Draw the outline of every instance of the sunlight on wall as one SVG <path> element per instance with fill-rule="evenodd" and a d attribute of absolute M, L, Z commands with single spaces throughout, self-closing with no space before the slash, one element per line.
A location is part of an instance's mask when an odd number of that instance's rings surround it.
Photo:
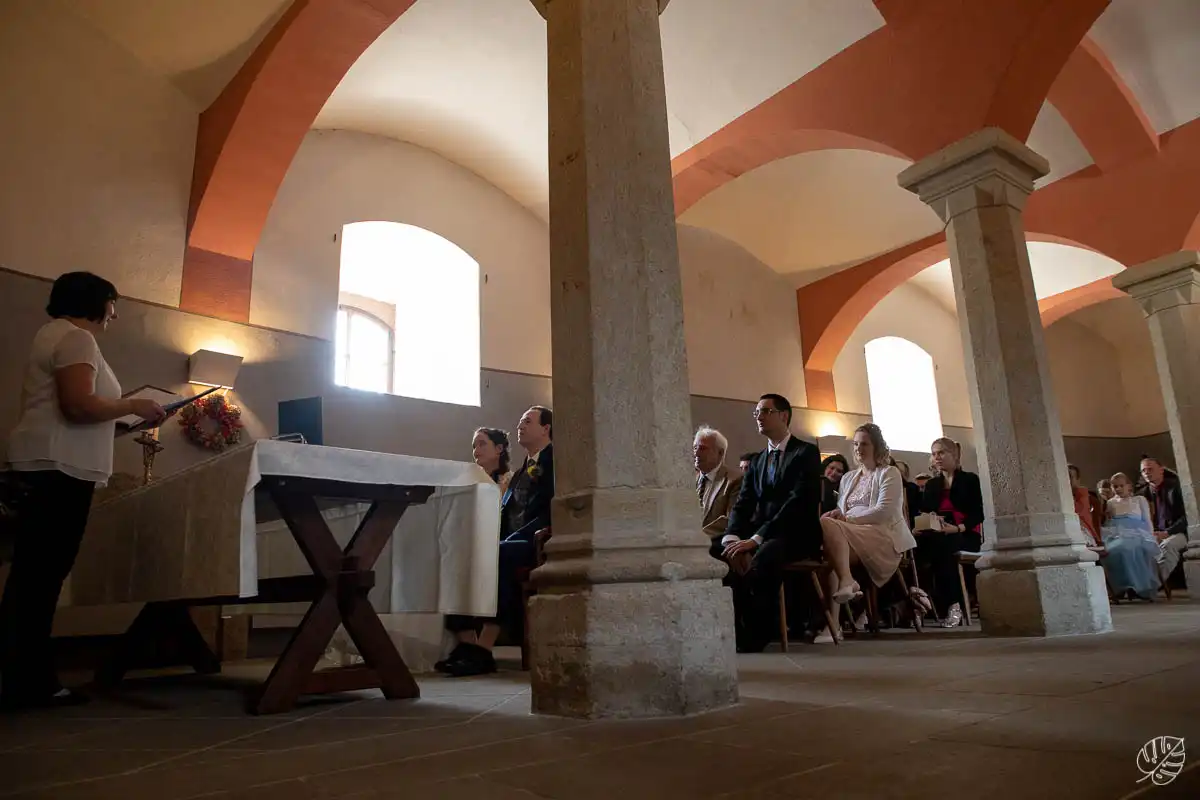
<path fill-rule="evenodd" d="M 926 351 L 909 340 L 897 337 L 881 337 L 868 342 L 865 347 L 868 382 L 873 421 L 880 427 L 891 449 L 925 453 L 933 440 L 944 435 L 938 403 L 933 360 Z"/>
<path fill-rule="evenodd" d="M 342 236 L 340 290 L 394 306 L 394 370 L 391 393 L 402 396 L 461 405 L 480 406 L 480 292 L 478 263 L 454 243 L 430 231 L 402 223 L 370 221 L 344 225 Z M 353 347 L 345 354 L 352 363 L 357 354 Z M 363 353 L 377 366 L 379 355 Z M 383 385 L 377 379 L 372 386 Z"/>

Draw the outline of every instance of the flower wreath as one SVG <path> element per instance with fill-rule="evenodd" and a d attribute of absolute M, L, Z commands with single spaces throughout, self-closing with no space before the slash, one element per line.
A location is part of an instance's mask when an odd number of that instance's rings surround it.
<path fill-rule="evenodd" d="M 179 413 L 179 423 L 186 438 L 194 444 L 213 451 L 221 451 L 240 442 L 244 426 L 241 420 L 241 409 L 230 402 L 222 395 L 216 394 L 200 399 L 184 407 Z"/>

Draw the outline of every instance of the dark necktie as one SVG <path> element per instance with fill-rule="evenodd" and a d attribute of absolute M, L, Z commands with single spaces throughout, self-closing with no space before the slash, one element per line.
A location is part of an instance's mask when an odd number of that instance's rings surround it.
<path fill-rule="evenodd" d="M 702 473 L 699 478 L 697 485 L 697 494 L 700 500 L 703 501 L 708 483 L 707 475 Z"/>
<path fill-rule="evenodd" d="M 767 482 L 769 486 L 774 486 L 779 463 L 780 451 L 778 449 L 770 451 L 769 456 L 767 470 Z"/>

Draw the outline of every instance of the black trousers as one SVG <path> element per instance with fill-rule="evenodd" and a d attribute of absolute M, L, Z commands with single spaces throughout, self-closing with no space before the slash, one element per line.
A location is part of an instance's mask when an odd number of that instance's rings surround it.
<path fill-rule="evenodd" d="M 933 579 L 933 590 L 930 594 L 939 617 L 944 618 L 950 606 L 956 603 L 965 604 L 958 576 L 958 561 L 955 554 L 960 551 L 979 552 L 982 545 L 981 534 L 969 531 L 964 533 L 947 533 L 926 531 L 918 534 L 916 556 L 919 569 Z M 975 576 L 975 567 L 964 566 L 964 575 L 969 585 L 973 584 Z"/>
<path fill-rule="evenodd" d="M 774 638 L 778 630 L 778 593 L 784 576 L 783 567 L 791 561 L 814 556 L 812 547 L 797 539 L 777 538 L 766 541 L 756 550 L 749 569 L 744 575 L 739 575 L 731 569 L 723 582 L 733 590 L 736 635 L 739 646 L 751 649 L 759 649 Z M 719 539 L 715 539 L 710 549 L 710 555 L 720 559 L 723 548 Z"/>
<path fill-rule="evenodd" d="M 22 472 L 22 480 L 30 490 L 19 515 L 12 563 L 0 606 L 0 690 L 5 698 L 20 699 L 55 694 L 60 688 L 54 666 L 51 643 L 52 623 L 63 583 L 73 567 L 86 526 L 95 485 L 57 471 Z"/>
<path fill-rule="evenodd" d="M 508 539 L 500 542 L 500 551 L 498 568 L 497 605 L 497 616 L 493 618 L 476 617 L 465 615 L 447 615 L 446 628 L 452 632 L 479 631 L 484 623 L 497 623 L 511 636 L 519 640 L 523 630 L 524 618 L 520 577 L 521 568 L 531 569 L 535 566 L 536 546 L 534 542 L 517 539 Z"/>

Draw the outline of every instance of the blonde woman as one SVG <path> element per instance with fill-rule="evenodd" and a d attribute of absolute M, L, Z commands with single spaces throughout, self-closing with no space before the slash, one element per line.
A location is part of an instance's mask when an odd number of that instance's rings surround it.
<path fill-rule="evenodd" d="M 861 587 L 851 574 L 852 565 L 862 564 L 873 583 L 881 587 L 894 575 L 903 553 L 915 547 L 916 543 L 904 518 L 904 487 L 900 471 L 889 463 L 890 453 L 879 426 L 869 423 L 859 427 L 853 436 L 854 459 L 857 467 L 842 477 L 837 508 L 825 513 L 820 519 L 825 555 L 835 571 L 830 579 L 831 609 L 836 614 L 838 603 L 846 603 L 862 595 Z"/>
<path fill-rule="evenodd" d="M 1125 473 L 1117 473 L 1110 478 L 1115 495 L 1107 502 L 1106 521 L 1102 529 L 1102 537 L 1107 553 L 1103 563 L 1114 595 L 1119 598 L 1131 592 L 1142 599 L 1152 600 L 1157 593 L 1160 583 L 1157 564 L 1159 548 L 1153 532 L 1153 519 L 1148 502 L 1144 497 L 1134 494 L 1134 485 Z"/>

